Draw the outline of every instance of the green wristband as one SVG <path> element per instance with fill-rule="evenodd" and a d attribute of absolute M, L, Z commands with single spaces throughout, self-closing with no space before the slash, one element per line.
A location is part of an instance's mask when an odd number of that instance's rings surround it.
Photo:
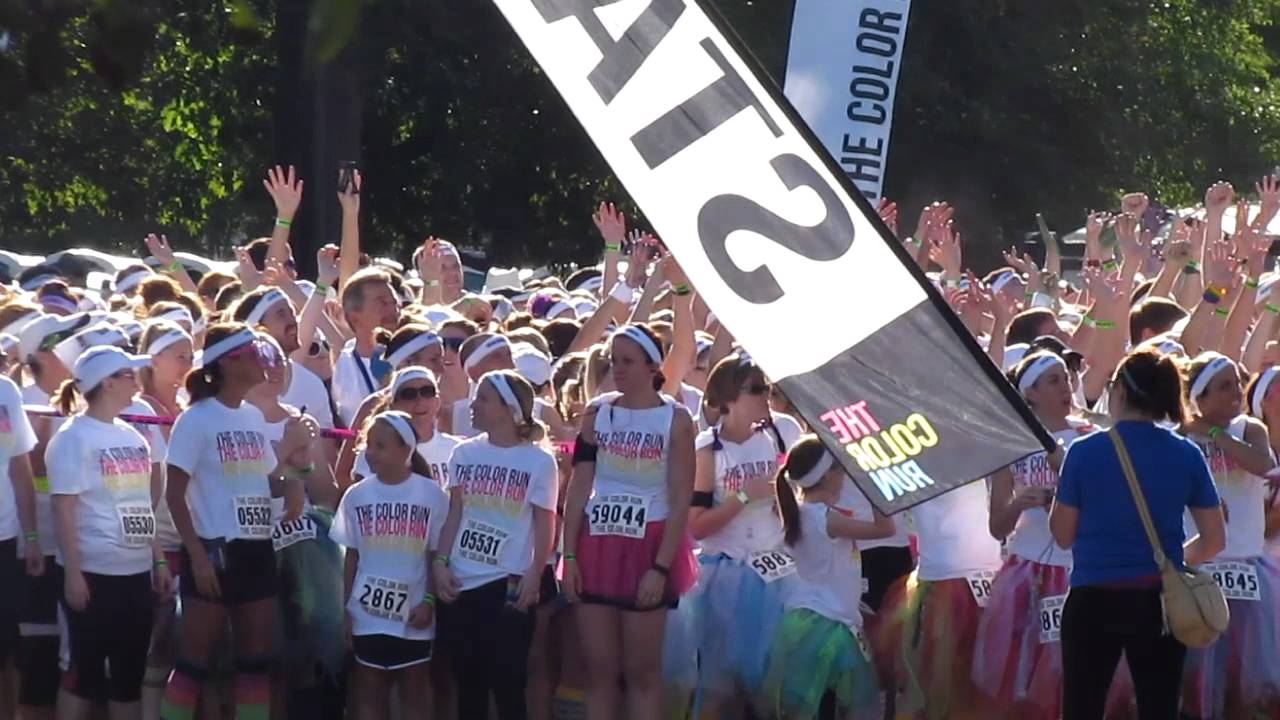
<path fill-rule="evenodd" d="M 1266 310 L 1272 313 L 1276 314 L 1280 314 L 1280 306 L 1278 306 L 1268 302 L 1264 306 Z"/>
<path fill-rule="evenodd" d="M 450 563 L 449 556 L 444 554 L 438 553 L 434 556 L 434 561 L 442 564 L 447 567 L 448 567 Z"/>
<path fill-rule="evenodd" d="M 288 228 L 292 228 L 292 221 L 282 218 L 277 218 L 275 223 L 277 227 Z"/>
<path fill-rule="evenodd" d="M 1184 265 L 1183 272 L 1190 274 L 1195 274 L 1201 272 L 1201 264 L 1197 261 L 1189 261 Z"/>
<path fill-rule="evenodd" d="M 24 537 L 27 542 L 31 542 L 33 543 L 39 541 L 39 533 L 35 531 L 25 532 Z"/>
<path fill-rule="evenodd" d="M 424 287 L 429 288 L 439 287 L 441 283 L 440 280 L 436 280 L 423 280 Z"/>
<path fill-rule="evenodd" d="M 1116 323 L 1113 321 L 1099 320 L 1095 320 L 1095 327 L 1099 329 L 1113 329 L 1117 327 Z"/>
<path fill-rule="evenodd" d="M 327 293 L 333 287 L 329 285 L 318 281 L 314 283 L 315 291 L 322 293 Z"/>
<path fill-rule="evenodd" d="M 621 243 L 605 243 L 604 248 L 606 252 L 619 252 L 621 249 Z"/>
<path fill-rule="evenodd" d="M 563 554 L 563 559 L 567 561 L 576 561 L 576 554 L 567 552 Z"/>
<path fill-rule="evenodd" d="M 1214 314 L 1219 317 L 1226 318 L 1230 316 L 1230 309 L 1223 307 L 1219 307 L 1214 310 Z"/>
<path fill-rule="evenodd" d="M 1116 270 L 1120 268 L 1120 263 L 1113 258 L 1102 264 L 1102 268 L 1108 271 L 1112 271 Z"/>
<path fill-rule="evenodd" d="M 176 272 L 182 270 L 183 266 L 181 262 L 175 259 L 172 263 L 164 267 L 165 270 L 169 272 Z"/>
<path fill-rule="evenodd" d="M 1087 314 L 1082 317 L 1081 324 L 1086 327 L 1090 327 L 1095 328 L 1099 326 L 1098 321 L 1091 316 Z"/>
<path fill-rule="evenodd" d="M 1249 289 L 1258 289 L 1260 286 L 1260 282 L 1258 279 L 1251 277 L 1247 277 L 1244 282 L 1244 286 Z"/>
<path fill-rule="evenodd" d="M 690 294 L 691 290 L 687 284 L 680 284 L 673 287 L 673 293 L 678 296 L 686 296 Z"/>
<path fill-rule="evenodd" d="M 433 593 L 427 592 L 422 601 L 425 604 L 433 606 L 436 604 L 436 597 Z"/>
<path fill-rule="evenodd" d="M 167 560 L 163 558 L 154 561 L 153 566 L 156 567 L 167 566 L 168 564 Z"/>
<path fill-rule="evenodd" d="M 1210 428 L 1207 434 L 1210 439 L 1216 439 L 1216 437 L 1224 432 L 1223 428 L 1215 426 Z"/>

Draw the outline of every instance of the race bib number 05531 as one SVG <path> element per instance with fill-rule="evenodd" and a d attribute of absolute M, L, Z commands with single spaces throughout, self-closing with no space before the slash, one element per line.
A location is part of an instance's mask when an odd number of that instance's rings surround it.
<path fill-rule="evenodd" d="M 237 526 L 240 538 L 251 539 L 266 539 L 272 535 L 271 510 L 270 498 L 265 496 L 236 496 L 234 500 Z"/>
<path fill-rule="evenodd" d="M 1223 592 L 1227 599 L 1254 601 L 1261 601 L 1261 594 L 1256 567 L 1246 562 L 1220 561 L 1205 563 L 1200 568 L 1205 572 L 1211 575 Z"/>
<path fill-rule="evenodd" d="M 458 551 L 461 557 L 483 564 L 494 566 L 499 564 L 503 550 L 509 537 L 509 533 L 490 524 L 479 522 L 473 519 L 468 519 L 458 539 Z"/>
<path fill-rule="evenodd" d="M 595 497 L 588 510 L 588 517 L 591 535 L 615 535 L 639 539 L 644 537 L 647 513 L 647 501 L 643 498 L 632 495 L 620 494 Z"/>
<path fill-rule="evenodd" d="M 357 588 L 359 604 L 365 612 L 373 616 L 402 623 L 407 623 L 411 608 L 409 601 L 409 583 L 373 576 L 364 576 Z"/>

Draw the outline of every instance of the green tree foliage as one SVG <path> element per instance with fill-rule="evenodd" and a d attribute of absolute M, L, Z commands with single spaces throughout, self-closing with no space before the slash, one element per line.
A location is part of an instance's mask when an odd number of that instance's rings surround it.
<path fill-rule="evenodd" d="M 1192 202 L 1210 181 L 1224 176 L 1242 189 L 1275 164 L 1280 127 L 1273 76 L 1280 40 L 1275 24 L 1280 0 L 1064 0 L 1048 3 L 981 0 L 929 3 L 917 1 L 911 15 L 886 191 L 903 204 L 905 225 L 922 203 L 946 197 L 959 207 L 971 259 L 984 266 L 1042 210 L 1059 230 L 1078 226 L 1086 209 L 1112 206 L 1122 190 L 1144 189 L 1166 204 Z M 272 209 L 258 181 L 266 165 L 282 160 L 281 137 L 297 130 L 280 126 L 281 71 L 275 12 L 283 0 L 50 0 L 37 15 L 25 0 L 0 0 L 0 205 L 0 245 L 39 252 L 74 244 L 134 248 L 146 230 L 165 229 L 178 244 L 226 255 L 230 243 L 268 230 Z M 566 262 L 590 257 L 598 245 L 588 214 L 599 199 L 626 199 L 596 150 L 490 2 L 422 0 L 311 0 L 306 35 L 307 73 L 328 63 L 351 63 L 361 82 L 361 164 L 368 178 L 363 202 L 366 246 L 378 252 L 402 252 L 430 232 L 485 249 L 494 262 Z M 784 69 L 792 0 L 714 0 L 774 78 Z M 325 228 L 312 241 L 332 240 L 335 228 Z"/>

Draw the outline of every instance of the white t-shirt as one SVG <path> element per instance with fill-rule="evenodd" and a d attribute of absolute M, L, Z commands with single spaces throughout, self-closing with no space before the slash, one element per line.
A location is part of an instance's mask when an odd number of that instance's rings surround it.
<path fill-rule="evenodd" d="M 511 447 L 499 447 L 490 443 L 485 434 L 457 444 L 450 460 L 446 490 L 461 488 L 464 498 L 462 520 L 450 554 L 453 570 L 463 590 L 473 589 L 510 575 L 522 575 L 529 569 L 534 557 L 533 507 L 555 512 L 558 488 L 558 478 L 555 457 L 547 450 L 538 446 L 523 444 Z"/>
<path fill-rule="evenodd" d="M 448 464 L 454 448 L 464 440 L 457 436 L 436 431 L 428 441 L 417 444 L 417 450 L 427 462 L 431 470 L 432 476 L 439 486 L 443 487 L 447 486 Z M 368 464 L 365 452 L 362 450 L 357 457 L 354 472 L 357 476 L 366 477 L 374 475 Z"/>
<path fill-rule="evenodd" d="M 291 366 L 292 377 L 289 387 L 280 398 L 280 403 L 294 407 L 314 418 L 321 428 L 334 428 L 334 421 L 329 394 L 321 378 L 299 363 L 293 362 Z"/>
<path fill-rule="evenodd" d="M 718 428 L 700 432 L 695 441 L 695 449 L 712 448 L 715 466 L 714 503 L 718 505 L 744 488 L 747 482 L 761 478 L 772 480 L 777 473 L 779 458 L 802 434 L 798 424 L 788 416 L 775 414 L 773 418 L 778 434 L 768 427 L 761 427 L 742 443 L 731 442 L 718 433 Z M 731 520 L 717 532 L 700 540 L 703 553 L 722 553 L 734 559 L 744 560 L 757 551 L 777 549 L 782 540 L 782 528 L 772 497 L 767 500 L 750 502 Z M 718 437 L 720 448 L 715 449 Z"/>
<path fill-rule="evenodd" d="M 862 491 L 857 486 L 851 478 L 847 478 L 834 506 L 835 509 L 849 517 L 870 522 L 874 521 L 873 506 Z M 872 540 L 860 540 L 857 544 L 860 550 L 864 551 L 882 547 L 893 547 L 898 548 L 909 547 L 909 539 L 903 521 L 897 516 L 889 518 L 893 521 L 895 532 L 891 537 Z"/>
<path fill-rule="evenodd" d="M 159 499 L 154 508 L 156 527 L 156 536 L 162 549 L 166 551 L 177 551 L 181 545 L 181 539 L 173 522 L 165 495 L 167 484 L 167 466 L 164 461 L 167 454 L 168 442 L 162 427 L 157 425 L 133 424 L 129 426 L 138 431 L 148 443 L 153 458 L 159 465 L 161 472 L 162 486 Z M 151 403 L 144 399 L 139 398 L 125 410 L 123 414 L 142 415 L 158 415 Z"/>
<path fill-rule="evenodd" d="M 51 495 L 76 495 L 76 533 L 84 571 L 97 574 L 123 576 L 140 574 L 151 570 L 155 525 L 151 488 L 152 466 L 156 459 L 143 435 L 122 420 L 106 423 L 84 415 L 74 415 L 48 442 L 46 458 Z M 60 552 L 57 561 L 63 562 Z"/>
<path fill-rule="evenodd" d="M 433 480 L 412 473 L 404 482 L 386 484 L 376 476 L 367 477 L 354 484 L 344 495 L 335 514 L 329 536 L 333 541 L 359 553 L 356 575 L 346 607 L 351 614 L 353 635 L 383 634 L 414 640 L 434 639 L 436 627 L 414 628 L 406 624 L 408 614 L 424 599 L 427 588 L 428 549 L 436 547 L 449 510 L 449 497 Z"/>
<path fill-rule="evenodd" d="M 230 408 L 215 398 L 208 398 L 192 404 L 178 419 L 171 432 L 166 462 L 188 473 L 191 478 L 186 497 L 197 535 L 205 539 L 225 538 L 229 539 L 269 540 L 272 533 L 270 491 L 267 475 L 277 464 L 275 453 L 268 440 L 268 428 L 261 412 L 249 402 L 242 402 L 239 408 Z"/>
<path fill-rule="evenodd" d="M 1191 437 L 1205 455 L 1220 496 L 1227 508 L 1226 545 L 1214 560 L 1237 560 L 1258 557 L 1265 553 L 1265 518 L 1267 506 L 1268 489 L 1266 480 L 1250 473 L 1236 463 L 1215 443 L 1205 438 Z M 1236 417 L 1228 426 L 1227 433 L 1243 443 L 1247 420 L 1244 415 Z M 1198 532 L 1192 520 L 1186 523 L 1190 537 Z"/>
<path fill-rule="evenodd" d="M 1006 540 L 1006 548 L 1008 552 L 1023 559 L 1047 565 L 1071 567 L 1071 552 L 1058 546 L 1049 529 L 1049 514 L 1047 508 L 1030 508 L 1023 511 L 1018 518 L 1015 527 Z M 1041 451 L 1016 462 L 1010 467 L 1015 491 L 1019 488 L 1048 486 L 1057 489 L 1058 475 L 1049 464 L 1046 453 Z M 1054 438 L 1061 441 L 1064 452 L 1077 439 L 1093 431 L 1093 426 L 1083 422 L 1077 423 L 1073 423 L 1073 427 L 1053 433 Z"/>
<path fill-rule="evenodd" d="M 34 477 L 35 497 L 35 516 L 42 549 L 46 556 L 56 555 L 57 539 L 49 493 L 49 485 L 47 473 Z M 23 404 L 49 406 L 52 397 L 37 385 L 23 386 L 21 391 Z M 65 422 L 67 418 L 46 416 L 39 419 L 47 424 L 50 439 Z M 21 533 L 18 537 L 18 550 L 20 558 L 24 552 L 25 538 Z"/>
<path fill-rule="evenodd" d="M 454 402 L 452 409 L 452 434 L 461 439 L 473 438 L 479 435 L 480 431 L 473 426 L 470 413 L 470 406 L 478 390 L 478 384 L 473 383 L 468 397 Z M 534 398 L 534 418 L 545 423 L 549 413 L 552 412 L 552 405 L 541 398 Z"/>
<path fill-rule="evenodd" d="M 37 445 L 37 437 L 23 408 L 23 397 L 17 385 L 7 377 L 0 376 L 0 540 L 8 540 L 21 535 L 12 481 L 9 472 L 12 458 L 28 453 Z M 42 535 L 53 536 L 52 523 L 48 525 L 37 525 L 37 529 Z"/>
<path fill-rule="evenodd" d="M 334 369 L 332 384 L 332 395 L 339 414 L 344 424 L 349 427 L 354 420 L 362 402 L 369 396 L 381 389 L 386 383 L 380 383 L 373 373 L 369 358 L 357 357 L 355 350 L 355 340 L 349 340 L 340 353 Z M 312 409 L 308 406 L 309 414 Z"/>
<path fill-rule="evenodd" d="M 616 395 L 599 405 L 595 418 L 594 439 L 598 448 L 593 485 L 593 501 L 604 496 L 626 496 L 632 504 L 644 506 L 646 523 L 665 520 L 669 512 L 668 491 L 668 468 L 671 446 L 671 427 L 678 403 L 664 395 L 664 404 L 654 408 L 634 409 L 617 406 L 613 401 Z M 590 502 L 586 513 L 591 514 Z"/>
<path fill-rule="evenodd" d="M 856 630 L 863 625 L 859 610 L 862 574 L 860 554 L 853 540 L 846 538 L 832 538 L 827 530 L 827 515 L 832 509 L 824 504 L 801 502 L 799 506 L 801 534 L 796 543 L 786 548 L 796 563 L 796 578 L 784 603 L 786 609 L 807 609 Z"/>
<path fill-rule="evenodd" d="M 704 393 L 696 388 L 686 383 L 681 383 L 679 394 L 679 400 L 689 412 L 696 427 L 701 420 L 702 402 Z"/>
<path fill-rule="evenodd" d="M 908 511 L 912 517 L 918 539 L 919 559 L 918 576 L 919 580 L 932 581 L 965 578 L 974 573 L 990 570 L 998 570 L 1002 564 L 1000 544 L 990 535 L 988 495 L 986 482 L 979 481 L 970 483 L 914 507 Z"/>

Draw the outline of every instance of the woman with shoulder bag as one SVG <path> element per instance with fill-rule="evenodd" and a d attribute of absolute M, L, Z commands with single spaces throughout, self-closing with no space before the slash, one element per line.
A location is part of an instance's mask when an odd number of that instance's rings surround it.
<path fill-rule="evenodd" d="M 1074 442 L 1064 459 L 1049 527 L 1057 544 L 1073 553 L 1071 588 L 1063 610 L 1060 635 L 1063 660 L 1063 719 L 1102 719 L 1107 695 L 1122 652 L 1132 674 L 1141 719 L 1176 718 L 1186 646 L 1167 630 L 1159 559 L 1164 559 L 1180 570 L 1212 558 L 1225 546 L 1225 524 L 1216 487 L 1202 453 L 1194 443 L 1157 424 L 1163 421 L 1182 423 L 1185 417 L 1181 379 L 1174 359 L 1150 350 L 1131 353 L 1117 368 L 1110 389 L 1110 411 L 1115 424 L 1112 434 L 1097 433 Z M 1154 551 L 1124 466 L 1129 459 L 1161 549 Z M 1187 507 L 1200 534 L 1186 541 L 1181 520 Z"/>

